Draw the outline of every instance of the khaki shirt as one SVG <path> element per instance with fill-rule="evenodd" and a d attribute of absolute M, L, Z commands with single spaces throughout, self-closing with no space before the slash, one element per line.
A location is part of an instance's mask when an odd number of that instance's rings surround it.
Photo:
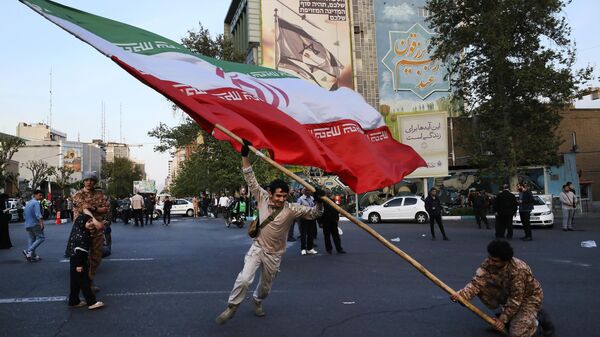
<path fill-rule="evenodd" d="M 508 296 L 506 303 L 503 304 L 503 310 L 499 318 L 502 321 L 506 324 L 518 311 L 521 306 L 527 302 L 541 302 L 543 298 L 543 292 L 540 284 L 535 278 L 529 266 L 521 260 L 513 257 L 502 269 L 498 270 L 491 268 L 487 258 L 477 270 L 472 280 L 459 292 L 462 297 L 466 299 L 470 299 L 479 294 L 484 287 L 497 287 L 504 290 Z"/>
<path fill-rule="evenodd" d="M 137 194 L 132 197 L 131 198 L 131 207 L 134 209 L 143 209 L 144 207 L 144 200 L 142 196 L 138 194 Z"/>
<path fill-rule="evenodd" d="M 319 218 L 323 212 L 323 206 L 320 202 L 314 207 L 309 207 L 291 203 L 286 201 L 281 211 L 274 220 L 260 230 L 258 237 L 254 239 L 258 241 L 260 245 L 266 253 L 271 254 L 281 255 L 285 252 L 288 233 L 290 227 L 296 218 L 315 219 Z M 259 213 L 259 224 L 270 215 L 277 208 L 270 203 L 269 193 L 259 186 L 251 167 L 242 169 L 249 190 L 257 201 Z"/>

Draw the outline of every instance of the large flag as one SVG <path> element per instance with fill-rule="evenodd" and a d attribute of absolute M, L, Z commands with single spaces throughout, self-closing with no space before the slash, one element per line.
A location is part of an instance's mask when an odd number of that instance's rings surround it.
<path fill-rule="evenodd" d="M 25 4 L 46 18 L 106 55 L 137 79 L 156 90 L 178 105 L 206 130 L 220 139 L 228 140 L 239 150 L 239 145 L 213 127 L 219 123 L 240 137 L 250 140 L 256 148 L 268 149 L 276 161 L 283 164 L 293 164 L 318 167 L 338 175 L 350 188 L 359 193 L 394 184 L 420 166 L 426 166 L 424 161 L 411 147 L 395 142 L 379 113 L 367 104 L 359 94 L 347 88 L 329 91 L 286 73 L 267 68 L 212 59 L 192 52 L 176 42 L 142 29 L 45 0 L 20 0 Z"/>

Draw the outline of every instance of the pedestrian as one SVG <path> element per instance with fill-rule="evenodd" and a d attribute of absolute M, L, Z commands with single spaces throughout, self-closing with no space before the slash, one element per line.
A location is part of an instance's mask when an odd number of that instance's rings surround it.
<path fill-rule="evenodd" d="M 261 275 L 256 289 L 252 297 L 252 301 L 255 315 L 261 317 L 266 315 L 262 307 L 262 302 L 268 295 L 286 249 L 286 239 L 289 228 L 295 218 L 301 218 L 316 219 L 322 214 L 323 210 L 321 201 L 314 207 L 307 207 L 286 202 L 289 186 L 285 181 L 278 179 L 272 181 L 268 192 L 258 184 L 248 158 L 249 150 L 247 140 L 241 150 L 242 160 L 242 171 L 250 192 L 254 195 L 258 203 L 260 233 L 253 239 L 252 244 L 244 259 L 244 267 L 238 275 L 228 300 L 228 307 L 216 319 L 217 323 L 222 324 L 233 317 L 254 279 L 256 271 L 261 267 Z M 323 192 L 318 189 L 316 195 L 322 196 Z"/>
<path fill-rule="evenodd" d="M 138 191 L 132 198 L 131 196 L 131 207 L 132 207 L 135 224 L 136 228 L 137 227 L 139 222 L 139 226 L 143 227 L 144 225 L 143 219 L 144 207 L 144 200 L 142 196 L 141 196 Z"/>
<path fill-rule="evenodd" d="M 569 181 L 565 184 L 568 186 L 569 190 L 569 191 L 573 193 L 575 202 L 574 203 L 574 211 L 572 212 L 571 219 L 571 225 L 574 225 L 574 219 L 576 212 L 578 201 L 577 194 L 576 190 L 575 190 L 572 182 Z"/>
<path fill-rule="evenodd" d="M 314 255 L 318 253 L 314 248 L 314 240 L 315 236 L 314 234 L 317 225 L 315 219 L 309 219 L 301 218 L 299 224 L 300 224 L 301 244 L 301 255 L 305 255 L 309 254 Z M 316 202 L 308 189 L 304 188 L 302 196 L 298 199 L 297 204 L 307 207 L 314 207 Z"/>
<path fill-rule="evenodd" d="M 489 200 L 484 189 L 476 193 L 473 199 L 472 204 L 477 225 L 480 230 L 482 221 L 486 227 L 486 229 L 490 229 L 487 217 L 487 214 L 489 206 Z"/>
<path fill-rule="evenodd" d="M 103 192 L 95 187 L 98 182 L 98 174 L 94 171 L 86 171 L 82 177 L 84 187 L 73 195 L 73 219 L 77 219 L 79 215 L 83 214 L 84 210 L 87 209 L 92 213 L 95 219 L 99 220 L 104 216 L 108 214 L 110 206 L 106 200 Z M 100 229 L 93 228 L 90 230 L 91 242 L 89 254 L 89 277 L 91 281 L 92 290 L 96 292 L 101 290 L 94 282 L 97 270 L 102 260 L 103 254 L 103 247 L 105 239 L 104 232 L 104 228 Z M 69 255 L 69 248 L 66 249 L 65 255 Z"/>
<path fill-rule="evenodd" d="M 320 226 L 323 230 L 323 234 L 325 245 L 326 250 L 328 254 L 332 254 L 332 248 L 331 239 L 333 239 L 334 244 L 336 248 L 337 254 L 347 254 L 344 250 L 341 245 L 341 241 L 338 229 L 339 217 L 339 213 L 331 206 L 327 203 L 323 203 L 324 207 L 323 215 L 317 220 Z M 332 196 L 331 190 L 325 190 L 328 197 Z"/>
<path fill-rule="evenodd" d="M 5 192 L 0 195 L 0 249 L 8 249 L 13 246 L 10 238 L 9 227 L 9 223 L 11 219 L 10 209 L 12 208 L 8 201 L 9 197 Z"/>
<path fill-rule="evenodd" d="M 573 231 L 574 229 L 572 225 L 573 213 L 575 212 L 576 198 L 575 194 L 570 190 L 569 185 L 565 184 L 563 187 L 563 191 L 559 194 L 559 199 L 562 205 L 562 231 Z"/>
<path fill-rule="evenodd" d="M 209 216 L 208 212 L 208 208 L 210 204 L 210 199 L 206 192 L 203 192 L 202 195 L 200 203 L 200 205 L 202 213 L 201 217 L 207 217 Z"/>
<path fill-rule="evenodd" d="M 31 200 L 26 205 L 24 210 L 25 228 L 28 234 L 28 243 L 27 247 L 23 252 L 24 255 L 28 262 L 40 261 L 41 257 L 36 253 L 36 249 L 45 241 L 43 215 L 41 209 L 40 202 L 43 198 L 43 192 L 39 190 L 35 190 Z"/>
<path fill-rule="evenodd" d="M 17 201 L 16 205 L 18 218 L 18 222 L 23 222 L 24 220 L 24 210 L 25 202 L 23 198 L 21 196 Z"/>
<path fill-rule="evenodd" d="M 199 201 L 197 197 L 195 195 L 192 199 L 193 208 L 194 218 L 197 218 L 199 215 Z"/>
<path fill-rule="evenodd" d="M 227 219 L 229 215 L 227 211 L 229 206 L 229 198 L 223 193 L 222 192 L 221 196 L 218 201 L 218 205 L 219 211 L 223 216 L 226 220 Z"/>
<path fill-rule="evenodd" d="M 155 205 L 155 199 L 153 194 L 147 196 L 144 200 L 145 214 L 145 224 L 148 225 L 148 223 L 152 224 L 153 220 L 153 216 Z"/>
<path fill-rule="evenodd" d="M 163 225 L 167 227 L 170 223 L 171 215 L 172 201 L 170 201 L 169 196 L 165 196 L 165 198 L 163 204 Z"/>
<path fill-rule="evenodd" d="M 70 259 L 70 290 L 68 302 L 69 307 L 76 308 L 86 306 L 91 310 L 103 307 L 104 303 L 96 300 L 95 294 L 92 290 L 92 283 L 89 276 L 89 253 L 92 240 L 90 230 L 94 229 L 99 230 L 104 228 L 104 224 L 93 217 L 89 209 L 83 209 L 83 213 L 73 223 L 73 228 L 71 232 L 67 246 L 68 255 Z M 84 294 L 85 301 L 81 301 L 79 297 L 80 292 Z"/>
<path fill-rule="evenodd" d="M 494 208 L 496 212 L 495 229 L 495 238 L 501 238 L 512 239 L 513 235 L 513 228 L 512 224 L 513 218 L 516 214 L 518 207 L 518 203 L 515 195 L 510 192 L 508 183 L 503 185 L 503 190 L 495 197 Z"/>
<path fill-rule="evenodd" d="M 534 198 L 532 192 L 528 188 L 528 186 L 524 183 L 518 183 L 519 197 L 519 201 L 518 199 L 519 207 L 519 214 L 525 235 L 522 239 L 524 241 L 532 241 L 532 235 L 531 226 L 530 222 L 531 214 L 534 208 Z"/>
<path fill-rule="evenodd" d="M 441 202 L 437 195 L 438 190 L 434 187 L 430 190 L 429 194 L 425 199 L 425 208 L 429 216 L 430 223 L 431 239 L 435 240 L 435 234 L 434 227 L 436 221 L 445 241 L 450 241 L 446 234 L 444 228 L 442 221 L 442 207 Z"/>
<path fill-rule="evenodd" d="M 73 208 L 72 197 L 70 196 L 68 196 L 66 201 L 67 217 L 72 221 L 74 221 L 73 214 Z"/>
<path fill-rule="evenodd" d="M 501 309 L 494 321 L 494 328 L 503 333 L 507 327 L 509 336 L 518 337 L 532 337 L 536 332 L 538 323 L 544 336 L 553 335 L 554 327 L 546 311 L 542 309 L 543 292 L 540 284 L 534 276 L 530 267 L 523 261 L 513 256 L 513 249 L 507 241 L 496 239 L 488 244 L 487 248 L 488 256 L 481 264 L 472 280 L 463 288 L 451 296 L 451 300 L 456 302 L 461 297 L 466 300 L 478 296 L 482 303 L 492 310 Z"/>

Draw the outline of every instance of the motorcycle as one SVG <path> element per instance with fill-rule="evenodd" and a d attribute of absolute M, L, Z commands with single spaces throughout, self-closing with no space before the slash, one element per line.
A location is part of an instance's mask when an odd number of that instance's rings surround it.
<path fill-rule="evenodd" d="M 245 214 L 235 214 L 231 213 L 226 219 L 226 227 L 229 228 L 232 224 L 237 226 L 239 228 L 243 228 L 244 224 L 245 224 L 246 216 Z"/>

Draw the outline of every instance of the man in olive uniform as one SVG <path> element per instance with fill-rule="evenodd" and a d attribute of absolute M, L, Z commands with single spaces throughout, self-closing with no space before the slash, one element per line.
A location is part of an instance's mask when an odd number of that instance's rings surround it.
<path fill-rule="evenodd" d="M 101 219 L 109 210 L 109 205 L 105 198 L 104 193 L 100 190 L 96 190 L 95 186 L 98 181 L 97 173 L 93 171 L 88 171 L 83 174 L 83 183 L 84 187 L 73 196 L 73 214 L 75 220 L 82 213 L 84 209 L 89 209 L 94 215 L 95 219 Z M 100 289 L 93 284 L 94 277 L 102 258 L 102 248 L 104 241 L 104 228 L 99 229 L 92 229 L 91 235 L 92 239 L 89 255 L 90 264 L 89 275 L 92 282 L 92 289 L 96 291 Z"/>
<path fill-rule="evenodd" d="M 530 267 L 523 261 L 513 256 L 513 249 L 507 241 L 497 239 L 489 243 L 487 249 L 489 256 L 485 259 L 477 270 L 472 280 L 462 289 L 451 296 L 452 300 L 456 302 L 460 297 L 469 300 L 475 296 L 479 297 L 482 303 L 491 309 L 501 308 L 501 311 L 495 320 L 494 328 L 500 331 L 508 330 L 509 335 L 513 337 L 530 337 L 534 335 L 539 324 L 545 337 L 553 334 L 554 327 L 545 311 L 541 309 L 543 297 L 543 292 L 540 283 L 536 280 Z"/>

